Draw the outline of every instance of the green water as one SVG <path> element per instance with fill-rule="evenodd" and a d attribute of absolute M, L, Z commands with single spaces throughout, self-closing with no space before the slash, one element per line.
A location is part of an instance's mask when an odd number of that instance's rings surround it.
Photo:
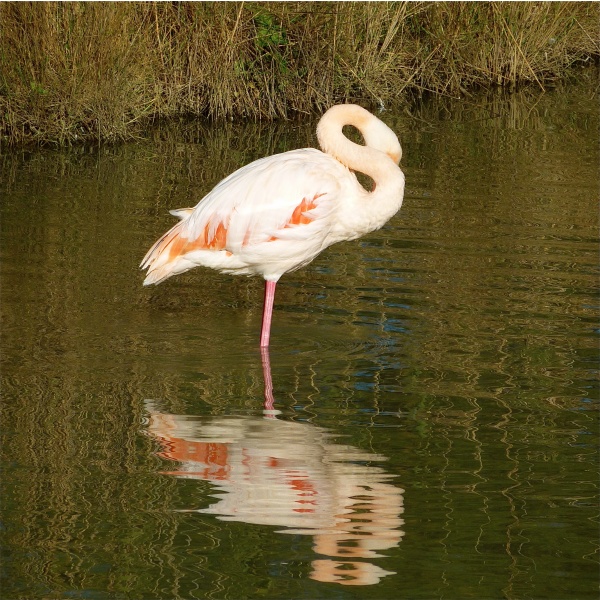
<path fill-rule="evenodd" d="M 424 103 L 415 115 L 386 112 L 381 117 L 401 135 L 407 190 L 402 211 L 381 230 L 355 242 L 333 246 L 306 268 L 283 277 L 278 287 L 270 353 L 262 357 L 258 348 L 263 282 L 197 269 L 152 288 L 143 288 L 139 262 L 150 245 L 174 222 L 167 209 L 193 205 L 220 179 L 248 161 L 273 153 L 315 144 L 314 121 L 270 125 L 189 123 L 153 131 L 145 141 L 119 147 L 3 153 L 1 190 L 2 410 L 2 599 L 189 599 L 596 598 L 598 591 L 598 243 L 598 109 L 594 77 L 583 74 L 580 82 L 542 94 L 533 89 L 510 96 Z M 265 410 L 265 375 L 273 381 L 273 409 Z"/>

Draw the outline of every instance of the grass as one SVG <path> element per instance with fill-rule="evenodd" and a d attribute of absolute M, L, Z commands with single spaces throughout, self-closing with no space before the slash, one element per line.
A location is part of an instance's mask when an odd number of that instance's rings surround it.
<path fill-rule="evenodd" d="M 68 144 L 83 141 L 112 141 L 133 138 L 154 120 L 176 116 L 199 116 L 214 119 L 263 119 L 288 118 L 311 112 L 320 112 L 336 102 L 354 101 L 375 106 L 395 104 L 425 93 L 459 97 L 479 88 L 531 84 L 542 88 L 567 75 L 574 64 L 599 57 L 599 5 L 594 3 L 538 2 L 388 2 L 384 3 L 324 2 L 258 2 L 30 3 L 0 2 L 0 143 L 7 146 L 28 143 Z"/>

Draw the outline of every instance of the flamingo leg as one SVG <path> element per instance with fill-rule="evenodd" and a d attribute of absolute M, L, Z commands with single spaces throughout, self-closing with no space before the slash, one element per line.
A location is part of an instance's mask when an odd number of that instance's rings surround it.
<path fill-rule="evenodd" d="M 275 418 L 275 416 L 279 411 L 274 410 L 274 403 L 273 386 L 270 363 L 269 351 L 269 347 L 260 347 L 263 371 L 264 385 L 264 414 L 266 418 Z"/>
<path fill-rule="evenodd" d="M 272 317 L 272 313 L 275 293 L 276 283 L 275 281 L 265 281 L 265 290 L 264 305 L 262 327 L 260 344 L 261 348 L 269 346 L 270 332 Z"/>

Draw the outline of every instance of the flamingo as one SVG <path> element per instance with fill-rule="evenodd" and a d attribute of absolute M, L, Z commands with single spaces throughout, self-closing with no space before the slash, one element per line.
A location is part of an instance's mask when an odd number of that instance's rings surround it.
<path fill-rule="evenodd" d="M 145 255 L 140 267 L 148 271 L 143 285 L 156 284 L 199 265 L 236 275 L 261 275 L 266 281 L 260 347 L 268 348 L 276 284 L 282 275 L 306 265 L 326 248 L 337 242 L 353 240 L 382 227 L 402 206 L 405 176 L 399 167 L 402 150 L 396 134 L 378 118 L 357 104 L 335 105 L 325 112 L 317 125 L 317 138 L 322 151 L 312 148 L 298 149 L 259 159 L 235 171 L 215 186 L 195 207 L 169 211 L 181 220 L 160 238 Z M 355 144 L 342 133 L 344 125 L 352 125 L 361 132 L 366 145 Z M 367 191 L 359 182 L 354 172 L 360 172 L 370 177 L 374 184 L 372 191 Z"/>

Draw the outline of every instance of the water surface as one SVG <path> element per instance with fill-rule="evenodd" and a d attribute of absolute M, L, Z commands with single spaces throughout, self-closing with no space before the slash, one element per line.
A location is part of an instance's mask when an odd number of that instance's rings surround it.
<path fill-rule="evenodd" d="M 145 289 L 138 266 L 147 248 L 174 222 L 167 210 L 193 205 L 225 175 L 256 157 L 315 144 L 314 119 L 300 123 L 207 125 L 197 122 L 156 130 L 138 143 L 114 147 L 3 153 L 1 193 L 3 464 L 3 598 L 340 598 L 596 598 L 598 581 L 597 526 L 598 475 L 597 286 L 598 113 L 593 78 L 542 94 L 533 89 L 510 96 L 423 103 L 416 117 L 387 111 L 380 116 L 402 137 L 407 190 L 402 210 L 383 229 L 360 240 L 331 247 L 306 268 L 283 277 L 278 287 L 270 353 L 258 350 L 263 282 L 199 269 Z"/>

